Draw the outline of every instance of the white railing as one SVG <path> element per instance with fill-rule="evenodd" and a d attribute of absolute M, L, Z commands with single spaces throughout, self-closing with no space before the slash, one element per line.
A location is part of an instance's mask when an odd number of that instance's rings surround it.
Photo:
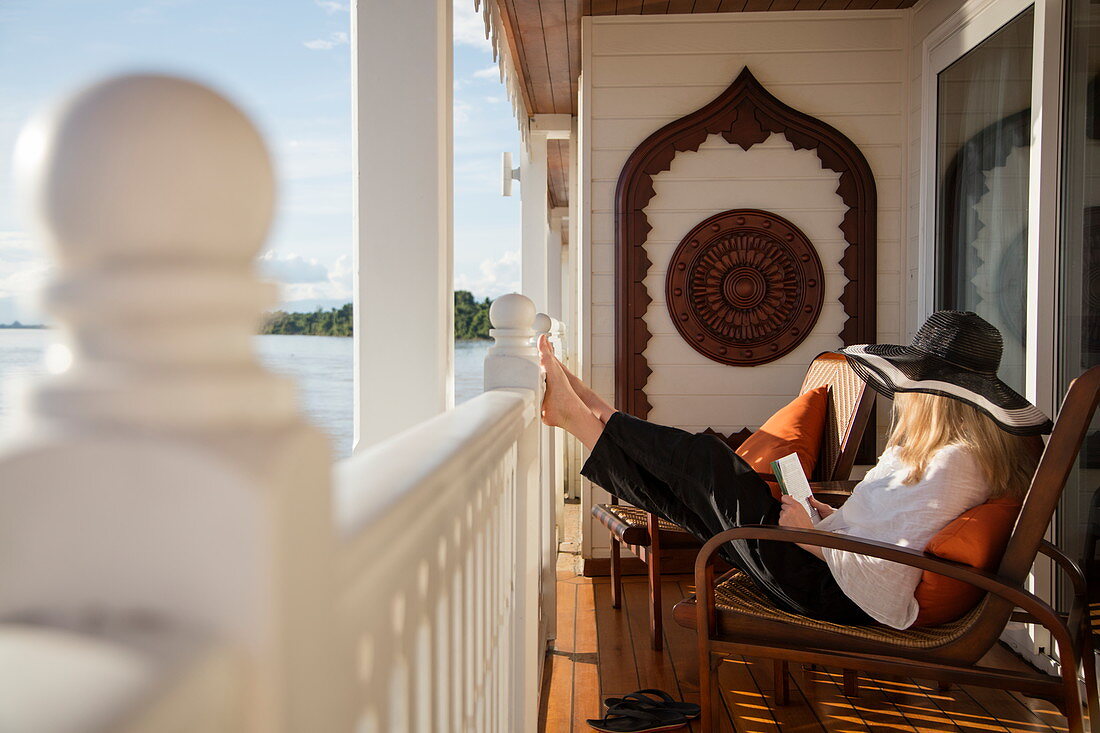
<path fill-rule="evenodd" d="M 340 635 L 354 652 L 358 681 L 354 702 L 363 731 L 522 731 L 535 729 L 543 651 L 539 626 L 541 554 L 537 529 L 543 522 L 539 474 L 538 372 L 531 348 L 533 305 L 520 295 L 498 298 L 490 313 L 498 340 L 486 363 L 486 382 L 495 389 L 340 464 L 336 474 L 336 508 L 343 545 L 340 557 Z"/>
<path fill-rule="evenodd" d="M 0 706 L 0 730 L 193 731 L 212 733 L 530 731 L 536 724 L 540 677 L 553 617 L 553 502 L 542 482 L 541 378 L 532 342 L 534 306 L 522 295 L 503 296 L 492 307 L 494 345 L 485 362 L 485 394 L 338 465 L 334 483 L 327 440 L 301 419 L 292 384 L 261 369 L 252 353 L 252 335 L 272 291 L 256 279 L 251 262 L 265 236 L 272 210 L 273 179 L 263 140 L 231 103 L 200 85 L 164 76 L 116 78 L 85 90 L 29 125 L 16 153 L 20 184 L 40 236 L 58 252 L 58 268 L 45 302 L 65 327 L 72 366 L 25 391 L 15 433 L 0 444 L 0 683 L 11 705 Z"/>

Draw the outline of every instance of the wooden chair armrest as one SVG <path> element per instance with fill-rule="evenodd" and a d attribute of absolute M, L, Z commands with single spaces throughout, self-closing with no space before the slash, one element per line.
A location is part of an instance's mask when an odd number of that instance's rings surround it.
<path fill-rule="evenodd" d="M 835 480 L 831 481 L 810 481 L 810 486 L 815 495 L 819 492 L 825 492 L 850 495 L 854 489 L 861 481 L 856 480 Z"/>
<path fill-rule="evenodd" d="M 1078 563 L 1066 555 L 1058 548 L 1046 540 L 1042 540 L 1039 548 L 1039 552 L 1051 558 L 1060 569 L 1070 578 L 1076 595 L 1083 598 L 1087 595 L 1087 587 L 1084 575 Z"/>
<path fill-rule="evenodd" d="M 714 588 L 707 583 L 708 569 L 718 548 L 729 541 L 754 539 L 788 542 L 858 553 L 929 571 L 970 584 L 1004 599 L 1027 612 L 1052 633 L 1062 649 L 1074 649 L 1074 639 L 1068 627 L 1050 605 L 1018 584 L 1009 581 L 995 574 L 967 565 L 942 559 L 934 555 L 891 544 L 812 529 L 794 529 L 763 525 L 747 525 L 722 532 L 708 540 L 697 557 L 695 575 L 699 629 L 714 630 Z"/>
<path fill-rule="evenodd" d="M 839 508 L 851 495 L 854 488 L 859 482 L 855 480 L 838 480 L 834 481 L 812 481 L 808 483 L 815 498 L 835 508 Z M 768 484 L 777 484 L 775 478 L 770 474 L 758 473 Z"/>

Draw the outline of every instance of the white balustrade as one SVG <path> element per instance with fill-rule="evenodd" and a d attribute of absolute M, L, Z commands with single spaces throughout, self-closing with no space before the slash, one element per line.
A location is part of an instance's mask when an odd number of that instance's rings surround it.
<path fill-rule="evenodd" d="M 542 557 L 537 529 L 544 522 L 539 475 L 539 372 L 532 344 L 534 307 L 528 298 L 510 294 L 495 301 L 490 313 L 495 341 L 485 361 L 486 393 L 341 463 L 337 470 L 336 508 L 341 534 L 339 624 L 359 675 L 354 704 L 362 731 L 526 731 L 535 729 L 544 646 L 540 629 Z"/>
<path fill-rule="evenodd" d="M 270 225 L 274 185 L 265 145 L 251 123 L 228 100 L 193 82 L 162 76 L 124 76 L 87 88 L 29 124 L 17 148 L 18 177 L 38 237 L 55 251 L 58 269 L 45 298 L 73 355 L 71 367 L 26 389 L 13 431 L 0 448 L 0 690 L 0 730 L 239 733 L 466 731 L 513 733 L 535 729 L 548 625 L 554 617 L 553 555 L 547 555 L 545 529 L 553 519 L 540 473 L 541 379 L 533 338 L 534 305 L 522 295 L 503 296 L 490 309 L 495 342 L 485 361 L 485 394 L 372 447 L 339 465 L 334 485 L 327 440 L 300 417 L 293 384 L 259 367 L 251 348 L 261 312 L 275 292 L 256 278 L 253 261 Z"/>

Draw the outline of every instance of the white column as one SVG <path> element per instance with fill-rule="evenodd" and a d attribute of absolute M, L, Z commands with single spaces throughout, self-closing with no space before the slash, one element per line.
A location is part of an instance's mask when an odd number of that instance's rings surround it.
<path fill-rule="evenodd" d="M 546 259 L 548 299 L 546 313 L 559 321 L 564 316 L 563 309 L 564 301 L 562 260 L 563 248 L 567 235 L 565 229 L 567 225 L 567 210 L 564 206 L 550 209 L 549 216 L 550 225 L 548 233 Z"/>
<path fill-rule="evenodd" d="M 557 308 L 552 308 L 555 278 L 560 281 L 560 268 L 558 257 L 558 253 L 549 246 L 550 216 L 547 176 L 547 140 L 569 140 L 571 133 L 571 119 L 570 115 L 546 114 L 532 116 L 526 144 L 523 149 L 520 174 L 521 190 L 522 243 L 521 258 L 523 293 L 533 301 L 539 310 L 560 318 L 560 292 L 558 293 Z"/>
<path fill-rule="evenodd" d="M 353 121 L 356 165 L 354 226 L 356 239 L 355 322 L 355 437 L 357 451 L 449 408 L 453 404 L 452 89 L 452 8 L 450 0 L 355 0 L 352 16 Z"/>
<path fill-rule="evenodd" d="M 531 129 L 521 155 L 520 178 L 521 194 L 521 290 L 541 312 L 548 308 L 547 274 L 546 269 L 549 209 L 547 173 L 547 134 Z"/>

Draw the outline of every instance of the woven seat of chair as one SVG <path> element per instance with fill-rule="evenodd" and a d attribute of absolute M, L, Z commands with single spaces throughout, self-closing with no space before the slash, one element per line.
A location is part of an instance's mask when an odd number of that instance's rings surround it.
<path fill-rule="evenodd" d="M 639 526 L 645 528 L 649 525 L 647 524 L 648 512 L 635 507 L 619 505 L 607 505 L 608 511 L 615 515 L 622 521 L 632 526 Z M 658 518 L 658 527 L 663 532 L 671 532 L 686 533 L 685 529 L 676 524 L 660 518 Z"/>
<path fill-rule="evenodd" d="M 639 546 L 650 546 L 647 518 L 648 514 L 645 510 L 630 506 L 606 504 L 598 504 L 593 507 L 592 514 L 612 532 L 618 540 L 630 545 Z M 681 526 L 659 518 L 658 525 L 665 545 L 671 547 L 700 547 L 701 543 Z"/>
<path fill-rule="evenodd" d="M 720 627 L 726 626 L 735 628 L 739 625 L 732 619 L 722 619 L 722 615 L 749 616 L 781 624 L 787 627 L 793 626 L 833 633 L 841 636 L 904 649 L 933 649 L 963 637 L 980 614 L 984 601 L 962 618 L 942 626 L 913 628 L 901 630 L 879 625 L 867 626 L 847 626 L 790 613 L 776 608 L 770 599 L 764 595 L 749 577 L 737 570 L 724 578 L 716 586 L 715 595 Z M 694 612 L 695 595 L 680 603 Z M 689 615 L 677 606 L 677 619 L 687 620 Z"/>

